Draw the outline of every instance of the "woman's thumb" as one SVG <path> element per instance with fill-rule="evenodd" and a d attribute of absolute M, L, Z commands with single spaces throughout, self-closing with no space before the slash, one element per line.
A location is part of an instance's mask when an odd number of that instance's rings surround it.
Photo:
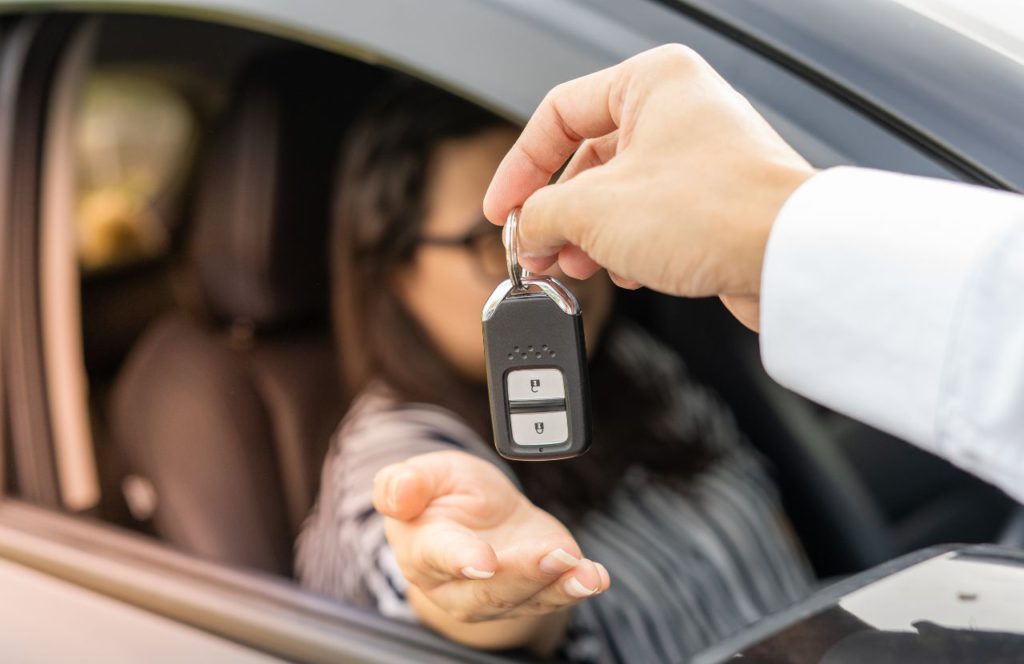
<path fill-rule="evenodd" d="M 418 517 L 434 499 L 438 497 L 445 486 L 451 486 L 445 475 L 451 471 L 450 466 L 428 458 L 433 455 L 424 455 L 382 468 L 375 477 L 373 491 L 373 504 L 378 511 L 387 516 L 405 521 Z"/>

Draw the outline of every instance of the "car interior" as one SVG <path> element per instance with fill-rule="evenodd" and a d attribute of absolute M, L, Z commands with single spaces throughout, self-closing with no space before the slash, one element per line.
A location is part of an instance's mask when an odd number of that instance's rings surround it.
<path fill-rule="evenodd" d="M 294 538 L 316 495 L 319 471 L 331 433 L 346 410 L 338 386 L 338 371 L 329 316 L 328 230 L 336 164 L 347 125 L 389 70 L 355 53 L 340 55 L 251 31 L 191 20 L 117 15 L 98 23 L 80 73 L 55 83 L 66 87 L 68 126 L 47 136 L 70 175 L 44 178 L 44 185 L 70 192 L 55 222 L 72 239 L 45 262 L 75 295 L 47 326 L 70 386 L 61 403 L 76 401 L 80 415 L 55 428 L 57 456 L 84 444 L 95 488 L 64 510 L 143 533 L 189 555 L 289 578 Z M 695 375 L 716 390 L 730 406 L 750 442 L 770 461 L 787 509 L 815 570 L 822 579 L 853 573 L 915 549 L 944 542 L 991 542 L 1000 539 L 1016 506 L 1002 493 L 916 448 L 807 401 L 771 382 L 760 366 L 756 335 L 735 322 L 717 300 L 678 300 L 645 291 L 619 294 L 619 308 L 679 352 Z M 17 478 L 8 461 L 8 485 L 17 490 Z"/>

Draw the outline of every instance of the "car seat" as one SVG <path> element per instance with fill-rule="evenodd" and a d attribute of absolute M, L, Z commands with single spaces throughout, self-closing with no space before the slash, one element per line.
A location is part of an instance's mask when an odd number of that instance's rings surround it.
<path fill-rule="evenodd" d="M 201 306 L 198 314 L 182 307 L 161 317 L 140 336 L 116 379 L 110 414 L 111 434 L 127 460 L 131 482 L 149 487 L 152 528 L 173 546 L 208 559 L 290 576 L 293 540 L 314 499 L 324 452 L 343 410 L 328 320 L 327 231 L 334 160 L 340 135 L 375 78 L 372 68 L 329 55 L 302 51 L 261 57 L 243 70 L 201 163 L 192 218 L 190 271 Z"/>

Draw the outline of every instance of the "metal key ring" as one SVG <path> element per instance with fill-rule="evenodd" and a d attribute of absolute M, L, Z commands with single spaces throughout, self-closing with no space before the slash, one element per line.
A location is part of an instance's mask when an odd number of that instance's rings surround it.
<path fill-rule="evenodd" d="M 503 232 L 503 239 L 506 250 L 506 264 L 510 280 L 515 290 L 519 291 L 524 290 L 523 278 L 529 276 L 529 272 L 520 265 L 518 259 L 518 227 L 520 208 L 516 207 L 510 211 Z"/>

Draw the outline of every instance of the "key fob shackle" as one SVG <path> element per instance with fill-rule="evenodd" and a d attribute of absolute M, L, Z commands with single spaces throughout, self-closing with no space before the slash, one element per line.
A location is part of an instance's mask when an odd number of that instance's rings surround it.
<path fill-rule="evenodd" d="M 563 284 L 553 277 L 524 274 L 518 264 L 514 249 L 516 244 L 514 211 L 507 226 L 506 246 L 511 248 L 509 259 L 510 278 L 499 284 L 484 306 L 482 318 L 487 378 L 495 446 L 501 457 L 517 460 L 550 460 L 571 458 L 587 452 L 591 439 L 589 379 L 582 314 L 577 300 Z"/>

